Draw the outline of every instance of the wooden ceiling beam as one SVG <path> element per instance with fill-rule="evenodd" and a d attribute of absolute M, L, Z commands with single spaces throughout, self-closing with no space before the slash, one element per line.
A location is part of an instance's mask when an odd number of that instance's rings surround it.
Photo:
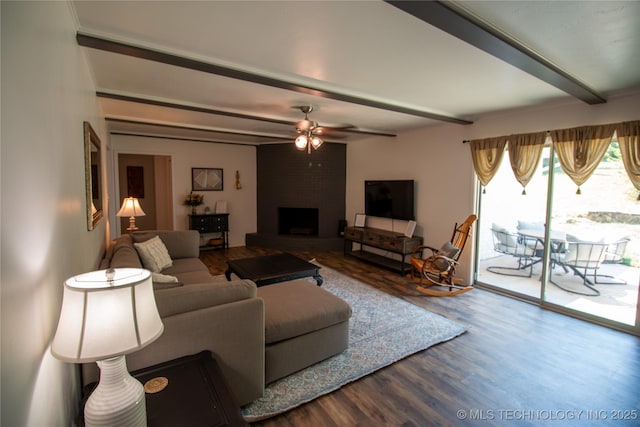
<path fill-rule="evenodd" d="M 589 104 L 596 104 L 605 103 L 606 99 L 597 92 L 564 71 L 540 55 L 462 9 L 452 2 L 434 1 L 406 1 L 384 0 L 389 4 L 474 46 L 571 95 Z"/>
<path fill-rule="evenodd" d="M 446 122 L 461 124 L 472 124 L 473 122 L 460 118 L 438 114 L 427 111 L 382 102 L 371 99 L 304 85 L 218 65 L 143 47 L 78 32 L 76 36 L 77 43 L 82 46 L 175 66 L 236 79 L 325 98 L 415 116 Z"/>
<path fill-rule="evenodd" d="M 126 95 L 102 91 L 99 91 L 95 94 L 100 98 L 111 99 L 142 104 L 202 113 L 214 115 L 218 115 L 247 120 L 261 121 L 265 122 L 290 126 L 295 126 L 297 121 L 282 120 L 268 117 L 258 116 L 203 107 L 183 104 L 146 98 L 138 96 Z M 396 137 L 397 135 L 390 132 L 370 130 L 364 130 L 356 128 L 345 128 L 339 132 L 369 135 L 388 137 Z"/>

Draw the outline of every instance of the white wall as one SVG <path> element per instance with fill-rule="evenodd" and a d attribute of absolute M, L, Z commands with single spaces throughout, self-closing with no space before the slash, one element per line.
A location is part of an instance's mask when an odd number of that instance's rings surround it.
<path fill-rule="evenodd" d="M 422 235 L 427 245 L 438 247 L 450 238 L 454 224 L 462 222 L 475 208 L 476 180 L 468 144 L 462 144 L 464 140 L 520 133 L 531 132 L 640 119 L 640 91 L 626 95 L 611 96 L 607 103 L 591 106 L 576 100 L 571 100 L 551 106 L 509 111 L 485 117 L 476 121 L 473 125 L 462 125 L 446 124 L 403 133 L 394 138 L 373 138 L 349 143 L 347 149 L 347 190 L 346 217 L 351 225 L 356 213 L 364 212 L 364 179 L 415 179 L 417 235 Z M 461 258 L 462 264 L 458 271 L 467 281 L 471 280 L 470 262 L 473 244 L 469 244 Z M 392 224 L 379 219 L 375 226 L 403 232 L 405 223 Z"/>
<path fill-rule="evenodd" d="M 3 2 L 1 6 L 1 110 L 2 118 L 1 139 L 1 327 L 1 425 L 6 426 L 69 426 L 77 410 L 78 399 L 74 366 L 58 361 L 51 356 L 49 346 L 56 327 L 61 304 L 63 281 L 71 276 L 95 269 L 104 247 L 106 220 L 102 220 L 95 231 L 87 232 L 84 167 L 83 121 L 89 121 L 104 141 L 104 125 L 96 102 L 95 89 L 80 47 L 75 42 L 76 25 L 69 5 L 65 2 Z"/>
<path fill-rule="evenodd" d="M 191 190 L 191 168 L 223 168 L 223 191 L 196 191 L 196 193 L 204 195 L 204 204 L 198 208 L 198 212 L 203 213 L 204 207 L 208 205 L 213 212 L 216 200 L 226 200 L 228 205 L 230 232 L 229 231 L 230 246 L 245 246 L 245 234 L 256 232 L 257 227 L 256 162 L 256 151 L 254 146 L 170 140 L 161 138 L 111 135 L 112 163 L 115 167 L 118 153 L 169 155 L 172 159 L 174 214 L 174 230 L 188 230 L 188 216 L 191 208 L 183 205 L 184 198 Z M 235 171 L 239 171 L 242 188 L 238 190 L 235 186 Z M 114 238 L 118 233 L 115 227 L 112 233 Z M 117 182 L 110 180 L 113 184 L 117 189 Z M 117 208 L 112 206 L 112 212 L 117 212 Z"/>

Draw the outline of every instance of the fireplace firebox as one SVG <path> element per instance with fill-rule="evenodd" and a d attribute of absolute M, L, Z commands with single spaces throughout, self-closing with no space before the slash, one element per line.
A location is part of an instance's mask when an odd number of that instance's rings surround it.
<path fill-rule="evenodd" d="M 318 236 L 319 226 L 319 208 L 302 208 L 280 207 L 278 209 L 278 233 L 282 235 Z"/>

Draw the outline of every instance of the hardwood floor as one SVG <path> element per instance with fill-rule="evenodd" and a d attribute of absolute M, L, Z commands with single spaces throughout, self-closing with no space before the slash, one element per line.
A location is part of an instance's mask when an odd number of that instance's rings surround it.
<path fill-rule="evenodd" d="M 469 330 L 461 336 L 411 356 L 287 413 L 251 425 L 256 426 L 400 426 L 525 425 L 636 425 L 640 424 L 640 338 L 544 310 L 533 305 L 478 289 L 456 297 L 446 298 L 429 297 L 418 293 L 410 281 L 397 274 L 344 256 L 341 252 L 291 252 L 305 259 L 314 258 L 320 263 L 442 316 L 468 326 Z M 275 250 L 243 247 L 203 253 L 201 257 L 213 274 L 222 274 L 226 269 L 226 260 L 280 252 Z"/>

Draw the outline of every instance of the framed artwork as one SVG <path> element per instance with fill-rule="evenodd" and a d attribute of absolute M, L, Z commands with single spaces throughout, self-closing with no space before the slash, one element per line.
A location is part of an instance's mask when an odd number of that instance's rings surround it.
<path fill-rule="evenodd" d="M 215 213 L 228 213 L 227 210 L 227 203 L 228 202 L 219 200 L 219 201 L 216 202 L 215 209 Z"/>
<path fill-rule="evenodd" d="M 408 223 L 404 233 L 404 236 L 410 238 L 412 237 L 415 230 L 417 224 L 415 221 L 411 220 Z"/>
<path fill-rule="evenodd" d="M 141 166 L 126 166 L 128 196 L 140 199 L 144 197 L 144 168 Z"/>
<path fill-rule="evenodd" d="M 355 217 L 354 226 L 357 227 L 364 227 L 366 223 L 366 215 L 364 214 L 356 214 Z"/>
<path fill-rule="evenodd" d="M 192 191 L 223 191 L 223 168 L 192 168 Z"/>

